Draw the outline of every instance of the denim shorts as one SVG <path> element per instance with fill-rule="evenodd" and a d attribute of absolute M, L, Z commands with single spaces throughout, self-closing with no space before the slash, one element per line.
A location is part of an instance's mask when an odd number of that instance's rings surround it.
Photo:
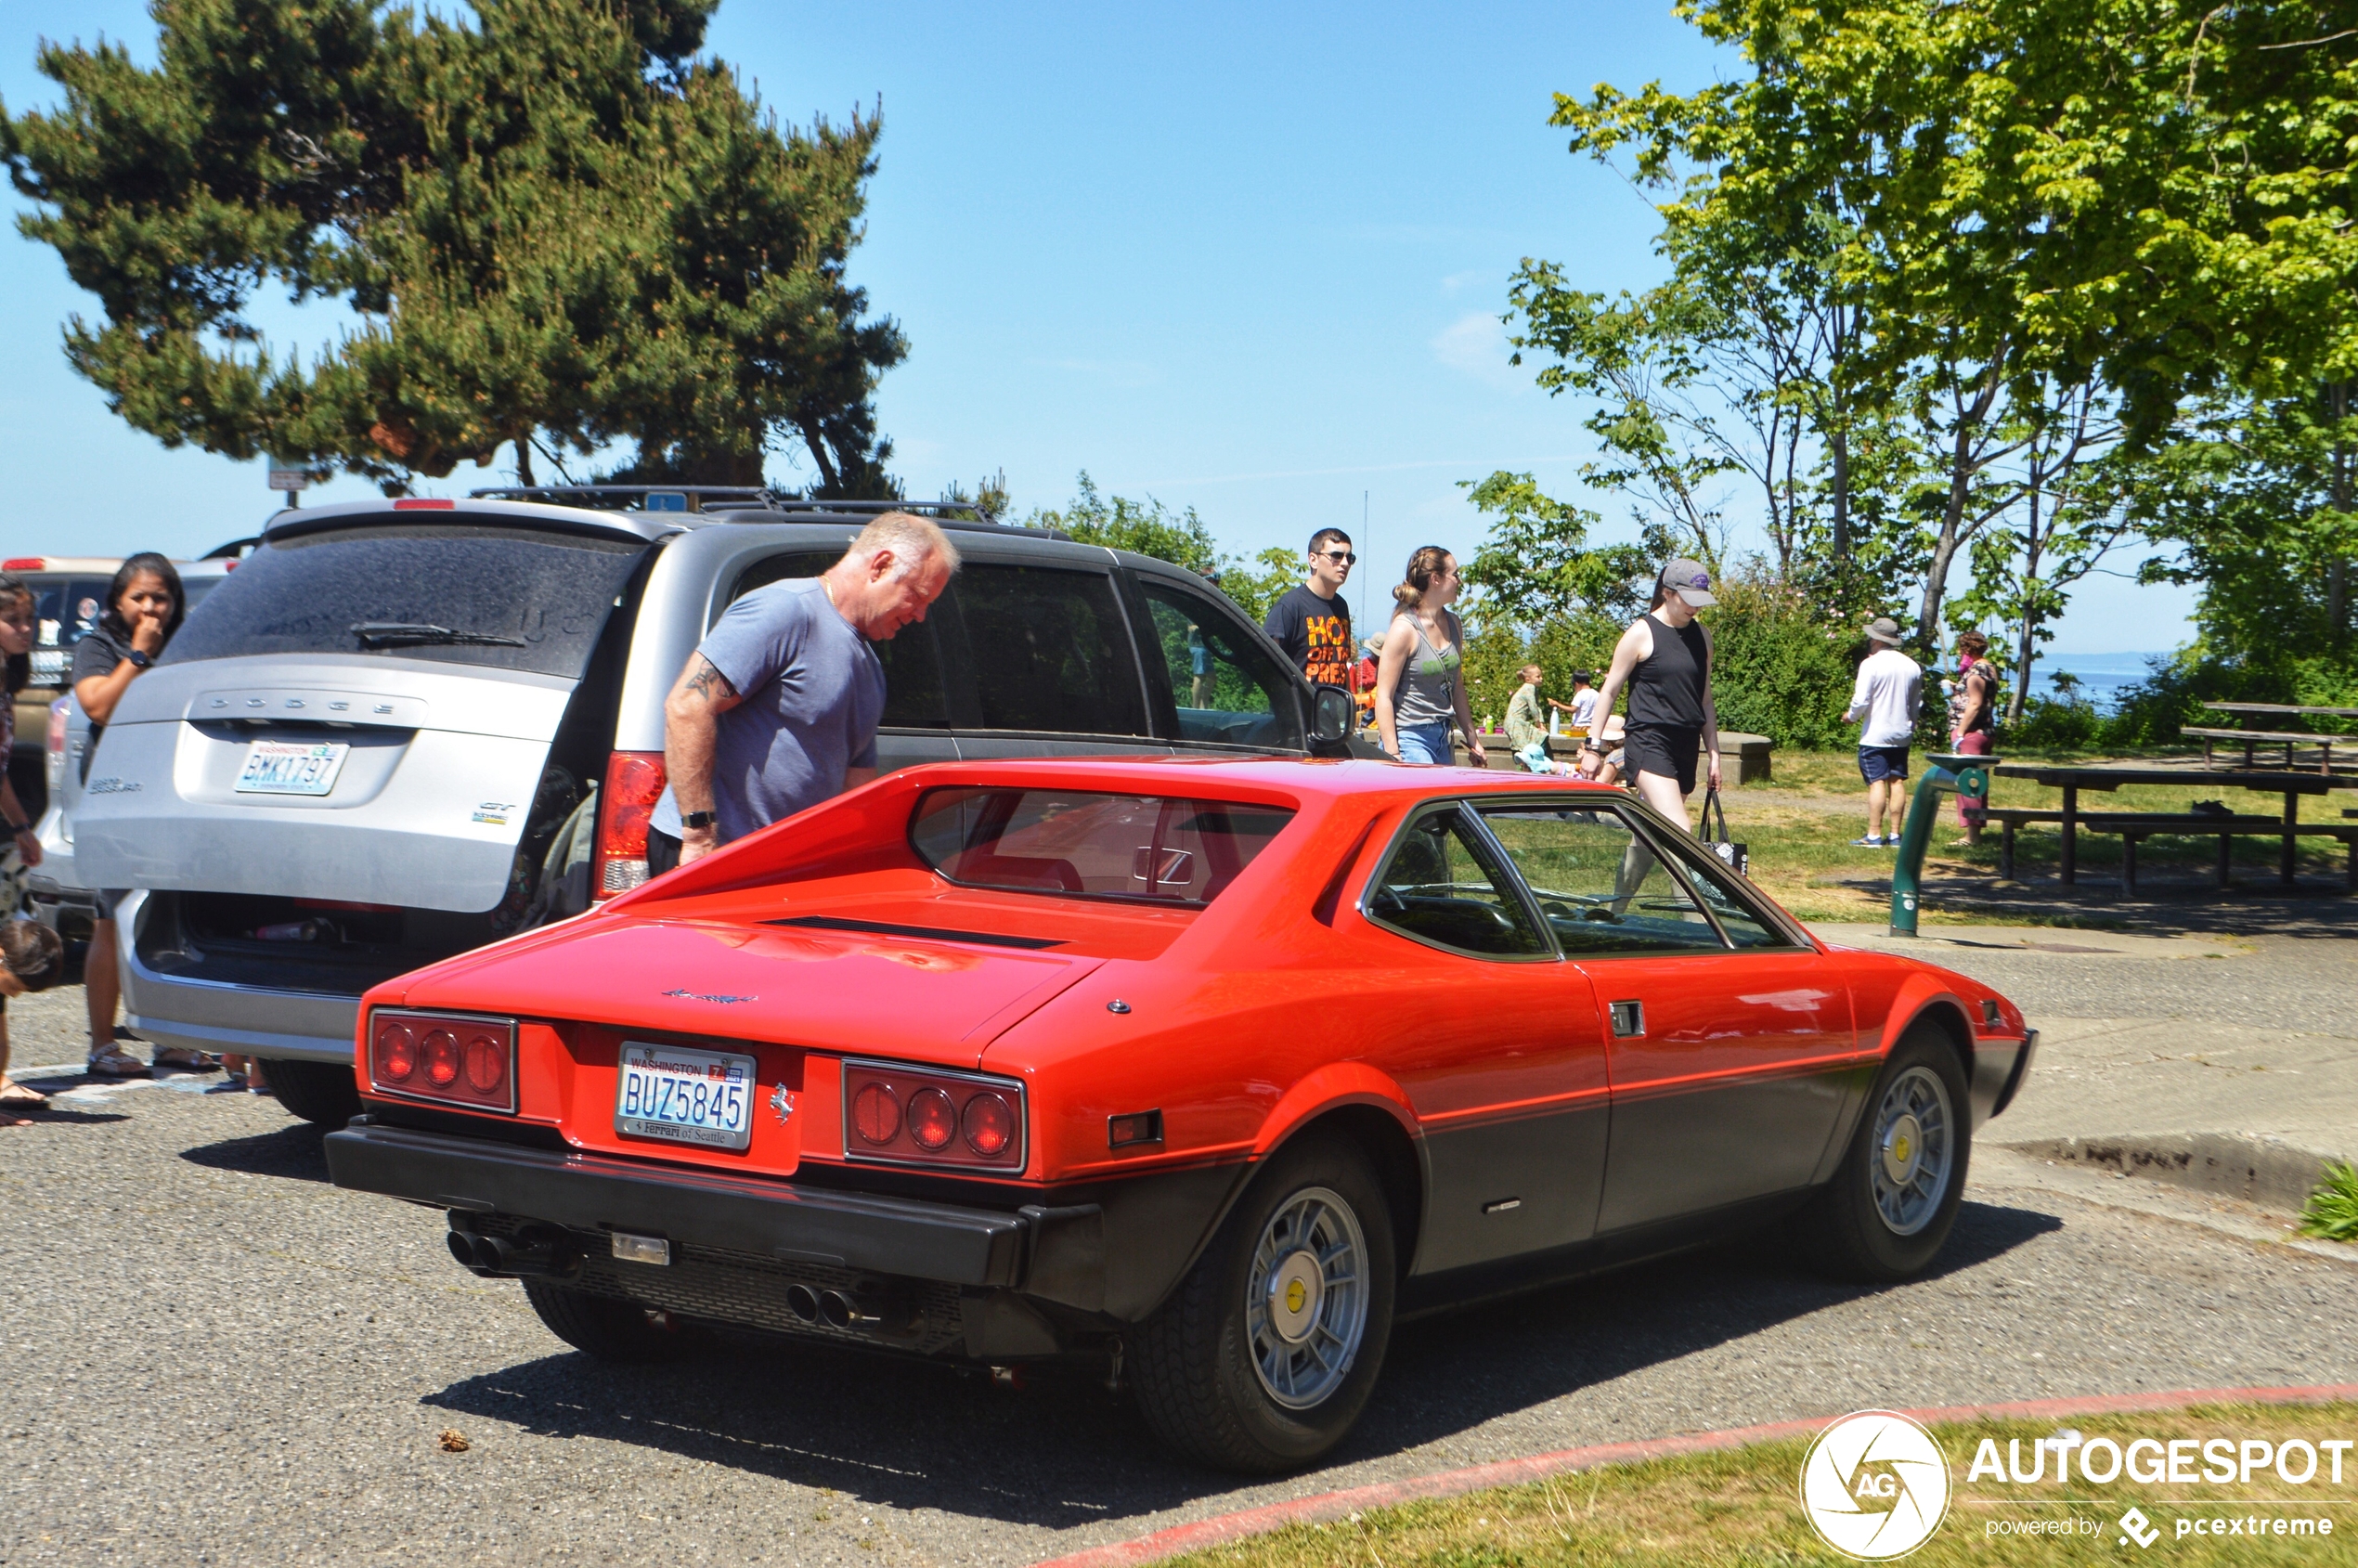
<path fill-rule="evenodd" d="M 1406 763 L 1427 765 L 1450 765 L 1453 760 L 1446 721 L 1434 721 L 1425 725 L 1399 727 L 1396 732 L 1401 760 Z"/>

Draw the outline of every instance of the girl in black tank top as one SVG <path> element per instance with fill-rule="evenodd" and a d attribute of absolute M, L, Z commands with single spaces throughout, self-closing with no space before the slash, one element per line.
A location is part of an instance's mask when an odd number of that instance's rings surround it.
<path fill-rule="evenodd" d="M 1694 620 L 1673 628 L 1656 613 L 1647 615 L 1652 643 L 1652 655 L 1634 666 L 1628 680 L 1628 725 L 1700 731 L 1704 723 L 1704 701 L 1708 651 L 1704 630 Z"/>
<path fill-rule="evenodd" d="M 1626 685 L 1629 696 L 1626 738 L 1627 771 L 1639 795 L 1658 810 L 1683 823 L 1687 821 L 1686 798 L 1694 789 L 1708 736 L 1710 784 L 1719 785 L 1716 712 L 1710 691 L 1710 648 L 1705 630 L 1693 619 L 1693 611 L 1715 603 L 1704 567 L 1683 558 L 1665 566 L 1650 612 L 1624 633 L 1593 712 L 1592 741 L 1608 718 L 1620 689 Z M 1632 866 L 1631 875 L 1642 877 L 1642 869 Z"/>

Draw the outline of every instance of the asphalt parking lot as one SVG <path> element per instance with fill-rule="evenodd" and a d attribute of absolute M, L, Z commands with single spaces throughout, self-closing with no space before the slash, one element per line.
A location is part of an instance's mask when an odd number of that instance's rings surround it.
<path fill-rule="evenodd" d="M 1167 1460 L 1121 1402 L 1083 1378 L 1043 1378 L 1014 1393 L 948 1369 L 731 1340 L 657 1369 L 602 1369 L 545 1333 L 513 1285 L 475 1281 L 448 1261 L 437 1215 L 328 1187 L 317 1134 L 263 1098 L 208 1091 L 217 1077 L 78 1092 L 32 1126 L 0 1132 L 0 1289 L 12 1376 L 0 1455 L 0 1562 L 702 1562 L 1017 1563 L 1265 1501 L 1571 1445 L 1885 1406 L 2197 1387 L 2358 1380 L 2358 1273 L 2340 1263 L 2035 1186 L 1976 1185 L 1937 1275 L 1883 1291 L 1828 1286 L 1764 1249 L 1700 1254 L 1403 1328 L 1373 1406 L 1333 1465 L 1277 1483 L 1249 1485 Z M 76 1059 L 77 991 L 12 1004 L 19 1064 Z M 2296 1000 L 2339 987 L 2339 944 L 2315 944 L 2248 982 Z M 2055 1013 L 2092 986 L 2023 953 L 1987 959 L 2022 966 L 2025 999 Z M 2220 980 L 2156 976 L 2157 1003 L 2239 990 L 2238 960 L 2197 965 Z M 2092 1004 L 2118 1009 L 2128 974 L 2116 969 Z"/>

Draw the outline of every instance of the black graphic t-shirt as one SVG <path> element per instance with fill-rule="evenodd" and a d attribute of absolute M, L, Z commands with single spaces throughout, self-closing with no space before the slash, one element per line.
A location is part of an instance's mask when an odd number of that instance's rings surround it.
<path fill-rule="evenodd" d="M 1263 628 L 1312 683 L 1351 688 L 1354 649 L 1349 606 L 1343 599 L 1320 597 L 1305 585 L 1297 585 L 1272 605 Z"/>

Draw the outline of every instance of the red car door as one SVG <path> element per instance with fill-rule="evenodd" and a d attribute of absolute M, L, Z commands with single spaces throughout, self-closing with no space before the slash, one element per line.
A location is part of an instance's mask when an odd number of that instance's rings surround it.
<path fill-rule="evenodd" d="M 1399 968 L 1383 987 L 1395 1034 L 1386 1063 L 1413 1101 L 1423 1131 L 1431 1186 L 1414 1272 L 1422 1275 L 1535 1252 L 1587 1238 L 1594 1231 L 1610 1112 L 1602 1022 L 1587 978 L 1560 958 L 1495 841 L 1463 804 L 1450 800 L 1423 807 L 1401 831 L 1362 898 L 1362 912 L 1397 943 Z"/>
<path fill-rule="evenodd" d="M 1595 1002 L 1608 1016 L 1613 1109 L 1599 1235 L 1804 1186 L 1816 1176 L 1857 1060 L 1847 990 L 1833 965 L 1700 850 L 1640 832 L 1621 807 L 1572 810 L 1495 810 L 1484 814 L 1502 843 L 1525 845 L 1515 857 L 1559 944 L 1593 986 Z"/>

